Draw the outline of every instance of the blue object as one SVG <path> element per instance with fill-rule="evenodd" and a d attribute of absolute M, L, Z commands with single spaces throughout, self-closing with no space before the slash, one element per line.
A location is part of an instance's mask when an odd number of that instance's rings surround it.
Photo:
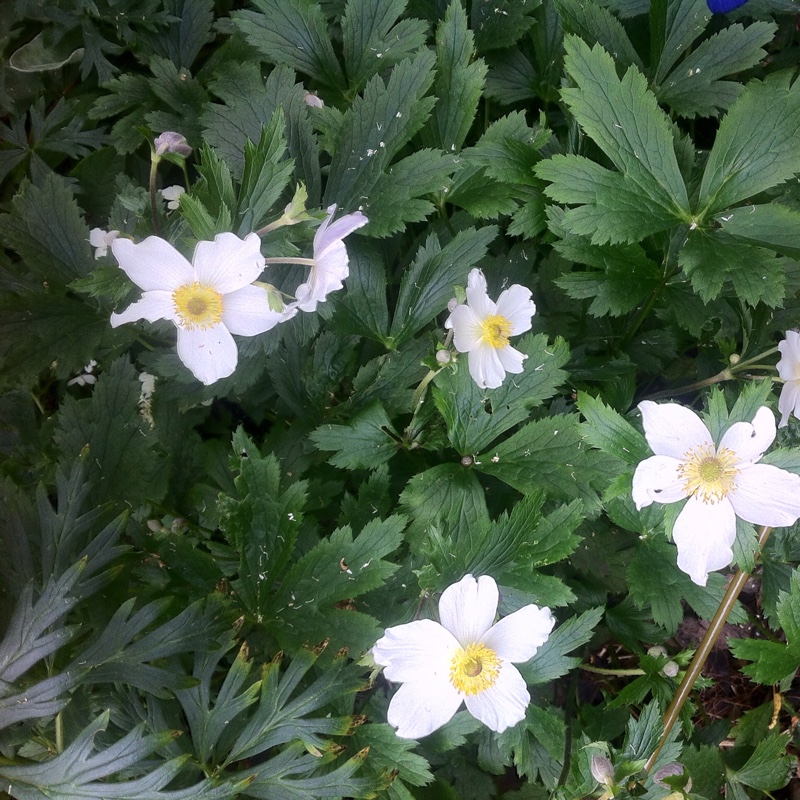
<path fill-rule="evenodd" d="M 708 9 L 713 13 L 727 13 L 738 8 L 748 1 L 746 0 L 707 0 Z"/>

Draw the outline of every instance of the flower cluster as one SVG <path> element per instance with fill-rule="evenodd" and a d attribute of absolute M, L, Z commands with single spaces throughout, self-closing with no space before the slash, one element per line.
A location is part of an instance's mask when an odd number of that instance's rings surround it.
<path fill-rule="evenodd" d="M 386 680 L 403 684 L 393 696 L 388 709 L 388 720 L 401 738 L 417 738 L 428 735 L 449 721 L 464 702 L 469 712 L 493 731 L 501 732 L 523 720 L 530 698 L 524 679 L 513 664 L 529 661 L 547 639 L 556 622 L 549 609 L 528 604 L 494 624 L 499 598 L 497 583 L 490 576 L 467 576 L 443 591 L 439 604 L 440 623 L 427 619 L 388 628 L 372 649 L 373 660 L 383 667 Z"/>
<path fill-rule="evenodd" d="M 177 352 L 182 361 L 202 383 L 209 385 L 232 374 L 237 365 L 238 355 L 233 335 L 252 336 L 268 331 L 301 311 L 312 311 L 333 291 L 340 288 L 348 273 L 348 255 L 342 239 L 368 222 L 361 212 L 345 215 L 331 225 L 336 207 L 331 206 L 315 237 L 313 260 L 302 260 L 310 266 L 309 277 L 297 290 L 297 299 L 276 311 L 270 300 L 270 288 L 256 283 L 268 263 L 262 254 L 260 237 L 254 232 L 242 239 L 232 233 L 218 234 L 213 241 L 202 241 L 197 244 L 191 263 L 162 237 L 151 236 L 138 244 L 116 235 L 109 243 L 119 265 L 133 282 L 143 290 L 142 297 L 122 312 L 112 314 L 111 323 L 113 327 L 143 319 L 152 322 L 163 319 L 173 322 L 178 329 Z"/>

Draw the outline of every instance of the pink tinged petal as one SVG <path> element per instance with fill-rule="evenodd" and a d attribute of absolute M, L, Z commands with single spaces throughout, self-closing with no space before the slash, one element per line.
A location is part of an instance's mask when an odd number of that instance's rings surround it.
<path fill-rule="evenodd" d="M 454 333 L 454 343 L 457 350 L 463 353 L 468 352 L 477 346 L 483 334 L 479 320 L 474 311 L 467 305 L 457 305 L 445 323 L 446 328 L 452 328 Z"/>
<path fill-rule="evenodd" d="M 511 321 L 511 335 L 518 335 L 530 329 L 532 325 L 531 321 L 536 309 L 535 305 L 531 299 L 531 291 L 523 286 L 515 284 L 502 292 L 498 298 L 496 306 L 496 313 Z"/>
<path fill-rule="evenodd" d="M 658 404 L 650 401 L 643 401 L 637 406 L 642 414 L 645 436 L 651 448 L 656 455 L 664 455 L 682 459 L 687 451 L 698 446 L 714 446 L 711 435 L 699 416 L 687 408 L 675 403 Z"/>
<path fill-rule="evenodd" d="M 737 463 L 751 463 L 758 461 L 774 440 L 776 436 L 776 426 L 773 412 L 767 406 L 762 406 L 757 411 L 751 423 L 745 422 L 739 422 L 732 425 L 723 436 L 720 442 L 720 448 L 725 447 L 737 454 Z"/>
<path fill-rule="evenodd" d="M 489 299 L 487 291 L 485 277 L 480 269 L 475 268 L 470 271 L 468 278 L 468 282 L 466 291 L 467 303 L 476 315 L 479 320 L 484 320 L 487 316 L 496 314 L 496 304 Z"/>
<path fill-rule="evenodd" d="M 236 368 L 238 357 L 236 345 L 230 333 L 222 323 L 207 329 L 194 329 L 178 328 L 177 348 L 178 356 L 197 379 L 206 385 L 210 385 L 219 380 L 232 374 Z"/>
<path fill-rule="evenodd" d="M 648 458 L 639 463 L 634 473 L 632 491 L 632 498 L 638 511 L 654 502 L 666 504 L 684 499 L 687 495 L 685 488 L 685 480 L 679 476 L 680 461 L 670 456 L 659 455 Z"/>
<path fill-rule="evenodd" d="M 701 586 L 705 586 L 709 572 L 720 569 L 730 564 L 733 558 L 732 547 L 736 534 L 736 517 L 733 507 L 727 498 L 717 503 L 704 503 L 695 496 L 689 499 L 676 520 L 673 531 L 673 538 L 678 550 L 677 565 L 681 570 L 689 575 L 693 582 Z"/>
<path fill-rule="evenodd" d="M 528 661 L 545 642 L 549 636 L 555 624 L 555 620 L 549 608 L 540 608 L 532 603 L 516 611 L 497 622 L 482 638 L 481 642 L 494 651 L 502 660 L 517 663 Z"/>
<path fill-rule="evenodd" d="M 501 386 L 505 377 L 505 372 L 496 348 L 480 343 L 468 353 L 468 364 L 470 373 L 479 388 L 485 388 L 492 389 Z"/>
<path fill-rule="evenodd" d="M 401 738 L 417 739 L 428 735 L 444 725 L 452 718 L 462 703 L 462 698 L 449 681 L 416 680 L 402 685 L 391 699 L 387 715 L 388 723 L 396 728 L 396 735 Z"/>
<path fill-rule="evenodd" d="M 468 711 L 493 731 L 500 733 L 522 721 L 525 717 L 527 707 L 530 702 L 530 696 L 524 680 L 518 670 L 511 663 L 502 663 L 495 683 L 487 689 L 475 695 L 465 697 L 465 703 Z"/>
<path fill-rule="evenodd" d="M 231 333 L 244 336 L 253 336 L 269 330 L 273 328 L 285 319 L 283 312 L 273 311 L 270 307 L 267 291 L 261 287 L 250 285 L 224 296 L 223 303 L 222 321 Z"/>
<path fill-rule="evenodd" d="M 503 348 L 497 348 L 496 353 L 501 365 L 506 372 L 516 374 L 524 372 L 523 362 L 529 357 L 509 345 Z"/>
<path fill-rule="evenodd" d="M 482 576 L 476 579 L 471 575 L 466 575 L 462 580 L 450 586 L 443 592 L 439 602 L 439 614 L 442 625 L 464 646 L 480 641 L 482 636 L 492 627 L 497 609 L 499 594 L 496 582 L 489 576 Z"/>
<path fill-rule="evenodd" d="M 791 526 L 800 516 L 800 476 L 771 465 L 757 464 L 742 467 L 736 478 L 736 487 L 728 496 L 734 510 L 739 517 L 751 523 L 773 527 Z"/>
<path fill-rule="evenodd" d="M 256 281 L 266 265 L 260 250 L 260 237 L 254 233 L 249 234 L 244 240 L 232 233 L 226 232 L 217 235 L 213 241 L 200 241 L 194 251 L 193 262 L 195 278 L 198 282 L 209 286 L 224 295 L 240 289 Z"/>
<path fill-rule="evenodd" d="M 319 227 L 314 238 L 314 259 L 324 258 L 332 245 L 341 244 L 341 240 L 368 223 L 368 218 L 360 212 L 345 215 L 331 225 L 331 221 L 336 209 L 334 204 L 327 209 L 328 216 Z"/>
<path fill-rule="evenodd" d="M 152 322 L 162 319 L 177 322 L 177 317 L 171 292 L 163 291 L 145 291 L 139 300 L 120 313 L 112 313 L 110 322 L 113 327 L 143 319 Z"/>
<path fill-rule="evenodd" d="M 159 237 L 151 236 L 137 244 L 125 238 L 117 238 L 112 241 L 111 248 L 121 267 L 135 284 L 145 291 L 161 290 L 171 292 L 177 288 L 194 280 L 194 272 L 190 263 L 169 242 Z"/>
<path fill-rule="evenodd" d="M 460 649 L 460 645 L 452 634 L 436 621 L 426 619 L 388 628 L 372 649 L 372 656 L 376 663 L 384 667 L 384 676 L 392 682 L 405 682 L 432 679 L 449 681 L 450 666 L 454 653 Z"/>
<path fill-rule="evenodd" d="M 794 413 L 795 417 L 800 417 L 800 380 L 792 380 L 786 382 L 782 387 L 778 403 L 778 408 L 782 416 L 778 427 L 784 427 L 788 424 L 788 420 L 791 413 Z"/>

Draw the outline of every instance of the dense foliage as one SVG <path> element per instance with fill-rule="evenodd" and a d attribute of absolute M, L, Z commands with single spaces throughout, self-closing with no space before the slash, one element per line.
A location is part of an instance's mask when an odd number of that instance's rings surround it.
<path fill-rule="evenodd" d="M 700 797 L 762 797 L 790 783 L 800 696 L 791 682 L 800 659 L 800 540 L 796 526 L 776 528 L 759 555 L 754 525 L 738 519 L 732 564 L 701 585 L 679 568 L 672 533 L 682 503 L 634 505 L 633 472 L 651 454 L 636 404 L 645 399 L 680 400 L 701 413 L 713 437 L 779 402 L 774 348 L 800 316 L 800 96 L 797 9 L 792 0 L 753 0 L 729 15 L 711 15 L 704 0 L 67 0 L 55 4 L 8 0 L 0 17 L 0 237 L 0 449 L 0 788 L 19 800 L 90 798 L 457 798 Z M 362 212 L 370 222 L 345 238 L 350 271 L 342 290 L 257 335 L 237 336 L 238 363 L 232 375 L 203 385 L 181 361 L 169 321 L 111 325 L 111 317 L 142 296 L 114 257 L 113 230 L 137 243 L 158 234 L 190 260 L 197 241 L 259 233 L 276 310 L 300 279 L 321 220 L 334 203 L 340 215 Z M 440 593 L 470 573 L 499 583 L 501 617 L 531 604 L 553 610 L 556 627 L 532 659 L 518 666 L 532 697 L 523 722 L 497 734 L 464 710 L 420 742 L 400 738 L 385 720 L 394 691 L 369 654 L 386 628 L 436 615 Z M 528 358 L 496 388 L 479 388 L 445 325 L 474 268 L 483 270 L 492 299 L 514 284 L 533 290 L 532 329 L 511 343 Z M 663 742 L 662 718 L 736 567 L 751 573 L 707 670 Z M 797 420 L 792 418 L 763 462 L 800 475 Z M 183 134 L 192 152 L 157 152 L 155 138 L 167 130 Z"/>

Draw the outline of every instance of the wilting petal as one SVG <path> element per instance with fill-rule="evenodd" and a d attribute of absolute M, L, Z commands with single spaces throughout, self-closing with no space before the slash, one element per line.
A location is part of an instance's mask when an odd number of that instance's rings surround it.
<path fill-rule="evenodd" d="M 338 241 L 340 241 L 355 231 L 368 223 L 368 218 L 360 212 L 355 212 L 344 216 L 332 223 L 332 219 L 336 209 L 336 204 L 327 208 L 328 215 L 316 232 L 314 240 L 314 259 L 318 260 L 326 257 L 329 248 Z"/>
<path fill-rule="evenodd" d="M 742 468 L 737 476 L 735 489 L 728 496 L 736 514 L 743 519 L 754 524 L 775 527 L 791 526 L 800 516 L 800 476 L 771 465 L 755 464 Z"/>
<path fill-rule="evenodd" d="M 778 408 L 782 416 L 778 427 L 786 427 L 790 414 L 794 413 L 795 417 L 800 417 L 800 380 L 791 380 L 784 383 L 779 397 Z"/>
<path fill-rule="evenodd" d="M 523 286 L 516 284 L 505 290 L 499 295 L 496 306 L 496 314 L 503 316 L 511 322 L 511 335 L 517 335 L 523 333 L 532 327 L 532 317 L 535 313 L 536 308 L 531 298 L 531 291 Z"/>
<path fill-rule="evenodd" d="M 679 470 L 681 463 L 678 459 L 664 455 L 658 455 L 647 458 L 638 464 L 633 477 L 632 498 L 638 510 L 655 502 L 665 504 L 674 502 L 683 499 L 687 496 L 684 479 L 680 477 Z"/>
<path fill-rule="evenodd" d="M 462 698 L 449 681 L 425 679 L 405 683 L 400 687 L 390 701 L 387 716 L 388 723 L 396 728 L 397 737 L 416 739 L 426 736 L 444 725 L 453 717 L 461 704 Z"/>
<path fill-rule="evenodd" d="M 497 348 L 496 352 L 501 365 L 506 372 L 514 374 L 518 374 L 524 372 L 524 361 L 529 357 L 509 345 L 503 348 Z"/>
<path fill-rule="evenodd" d="M 269 330 L 285 320 L 284 312 L 276 312 L 270 308 L 268 295 L 266 290 L 257 286 L 250 285 L 224 296 L 223 305 L 222 321 L 231 333 L 244 336 L 253 336 Z"/>
<path fill-rule="evenodd" d="M 464 646 L 480 641 L 482 636 L 492 626 L 498 605 L 499 593 L 496 582 L 490 576 L 482 576 L 476 580 L 472 575 L 467 575 L 461 581 L 448 587 L 442 594 L 439 604 L 439 614 L 442 625 L 453 634 L 458 641 Z"/>
<path fill-rule="evenodd" d="M 449 680 L 449 669 L 454 654 L 460 647 L 455 637 L 446 628 L 432 620 L 417 620 L 413 622 L 387 628 L 383 637 L 372 647 L 372 656 L 376 663 L 384 667 L 384 674 L 387 679 L 394 682 L 416 681 L 425 676 L 432 676 Z"/>
<path fill-rule="evenodd" d="M 143 293 L 140 300 L 132 304 L 126 309 L 119 313 L 112 313 L 110 322 L 113 327 L 143 319 L 152 322 L 162 319 L 177 322 L 177 316 L 171 291 L 148 291 Z"/>
<path fill-rule="evenodd" d="M 494 651 L 501 660 L 519 663 L 530 660 L 548 638 L 555 624 L 555 620 L 549 608 L 541 608 L 532 604 L 523 607 L 498 621 L 483 637 L 481 642 Z"/>
<path fill-rule="evenodd" d="M 774 441 L 776 434 L 776 428 L 774 414 L 768 407 L 762 406 L 757 411 L 752 422 L 739 422 L 732 425 L 723 436 L 720 442 L 720 449 L 725 447 L 736 453 L 738 462 L 751 463 L 757 461 Z"/>
<path fill-rule="evenodd" d="M 196 378 L 207 386 L 232 374 L 236 367 L 238 356 L 236 345 L 228 329 L 222 323 L 207 329 L 194 329 L 178 328 L 177 349 L 178 356 Z"/>
<path fill-rule="evenodd" d="M 506 373 L 500 360 L 497 349 L 480 342 L 476 347 L 471 350 L 468 355 L 468 363 L 470 374 L 478 387 L 491 389 L 499 387 L 502 383 Z"/>
<path fill-rule="evenodd" d="M 151 236 L 137 244 L 125 238 L 115 238 L 111 244 L 112 251 L 120 266 L 134 283 L 146 291 L 162 290 L 172 292 L 177 288 L 194 280 L 194 271 L 191 264 L 171 244 L 159 237 Z"/>
<path fill-rule="evenodd" d="M 694 412 L 676 403 L 659 404 L 649 401 L 643 401 L 637 405 L 642 414 L 645 436 L 651 448 L 656 455 L 664 455 L 682 459 L 688 450 L 701 446 L 714 447 L 711 435 L 703 422 Z"/>
<path fill-rule="evenodd" d="M 689 575 L 693 582 L 701 586 L 705 586 L 709 572 L 720 569 L 730 564 L 733 558 L 732 547 L 736 534 L 736 516 L 730 502 L 726 498 L 715 504 L 705 503 L 691 496 L 676 520 L 673 531 L 673 538 L 678 550 L 677 564 L 680 569 Z"/>
<path fill-rule="evenodd" d="M 518 670 L 511 663 L 502 663 L 496 681 L 492 686 L 477 694 L 465 697 L 465 703 L 469 712 L 492 730 L 499 733 L 515 725 L 524 719 L 527 707 L 530 702 L 530 696 L 524 680 Z"/>
<path fill-rule="evenodd" d="M 480 269 L 475 268 L 470 271 L 468 278 L 468 282 L 466 292 L 467 303 L 480 320 L 496 313 L 496 304 L 488 298 L 486 279 Z"/>
<path fill-rule="evenodd" d="M 260 250 L 260 237 L 254 233 L 249 234 L 244 240 L 232 233 L 222 233 L 217 235 L 213 241 L 201 241 L 196 246 L 193 259 L 195 274 L 198 281 L 209 286 L 224 295 L 235 291 L 253 283 L 259 277 L 265 266 L 265 262 Z"/>

